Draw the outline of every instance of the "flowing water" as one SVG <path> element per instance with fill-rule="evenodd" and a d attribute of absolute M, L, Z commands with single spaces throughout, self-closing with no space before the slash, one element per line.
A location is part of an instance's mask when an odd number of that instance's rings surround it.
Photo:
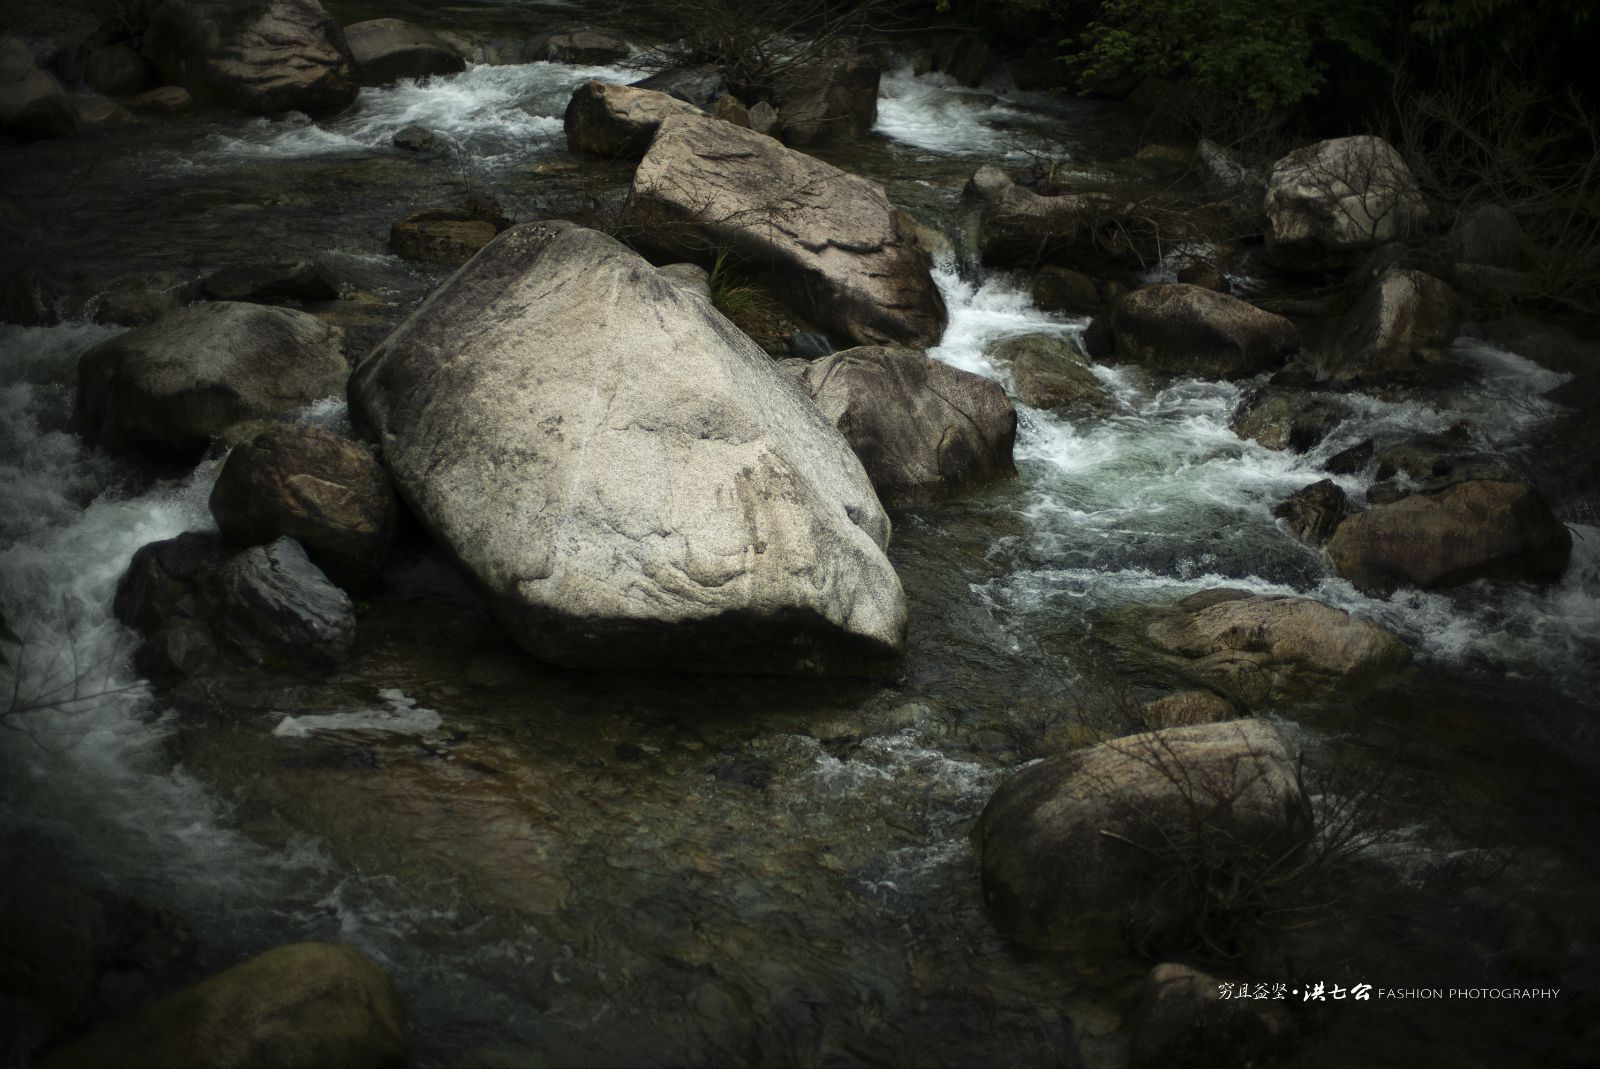
<path fill-rule="evenodd" d="M 1591 785 L 1600 757 L 1600 529 L 1578 526 L 1568 575 L 1550 588 L 1503 585 L 1375 599 L 1358 593 L 1274 524 L 1270 506 L 1313 480 L 1328 456 L 1366 438 L 1470 427 L 1476 447 L 1515 452 L 1551 410 L 1541 396 L 1561 380 L 1516 355 L 1465 339 L 1457 349 L 1483 376 L 1434 403 L 1355 398 L 1355 414 L 1308 455 L 1273 452 L 1233 435 L 1227 421 L 1249 384 L 1154 379 L 1132 369 L 1095 369 L 1116 400 L 1110 415 L 1073 420 L 1019 406 L 1018 478 L 956 503 L 898 516 L 893 556 L 912 606 L 910 647 L 901 676 L 887 684 L 588 675 L 538 666 L 505 640 L 466 583 L 417 538 L 402 547 L 382 596 L 362 604 L 359 649 L 344 671 L 316 685 L 246 677 L 151 697 L 128 667 L 129 634 L 109 616 L 114 585 L 139 545 L 211 524 L 205 503 L 217 461 L 165 478 L 84 447 L 68 428 L 76 357 L 113 330 L 72 323 L 54 328 L 0 328 L 1 612 L 25 641 L 8 649 L 23 706 L 0 750 L 0 832 L 58 843 L 77 877 L 175 909 L 197 932 L 207 969 L 298 938 L 348 940 L 387 965 L 405 995 L 423 1061 L 436 1064 L 705 1063 L 1066 1064 L 1119 1059 L 1118 1024 L 1143 965 L 1025 955 L 999 938 L 982 911 L 966 830 L 996 786 L 1017 765 L 1119 726 L 1128 702 L 1178 684 L 1128 657 L 1114 626 L 1120 612 L 1218 585 L 1313 595 L 1401 634 L 1419 657 L 1397 682 L 1354 700 L 1270 711 L 1318 760 L 1398 758 L 1393 808 L 1416 833 L 1385 869 L 1400 884 L 1434 858 L 1517 844 L 1530 851 L 1528 894 L 1559 909 L 1593 889 L 1600 810 Z M 383 246 L 392 219 L 481 184 L 518 216 L 617 192 L 627 177 L 575 166 L 562 153 L 559 118 L 572 88 L 585 79 L 632 80 L 638 71 L 542 64 L 473 67 L 456 78 L 372 91 L 332 122 L 201 117 L 92 134 L 28 150 L 40 164 L 13 184 L 11 204 L 68 220 L 26 256 L 104 273 L 134 265 L 205 270 L 234 260 L 324 254 L 367 298 L 339 305 L 355 345 L 378 338 L 444 275 L 391 257 Z M 1049 156 L 1103 177 L 1121 145 L 1121 119 L 1097 105 L 962 88 L 900 69 L 885 77 L 877 141 L 829 157 L 881 180 L 900 203 L 955 232 L 958 190 L 977 161 Z M 985 355 L 994 341 L 1023 332 L 1075 337 L 1086 323 L 1034 310 L 1022 279 L 955 269 L 937 270 L 951 318 L 936 358 L 1007 384 L 1008 371 Z M 1393 1025 L 1396 1062 L 1443 1042 L 1488 1062 L 1517 1060 L 1517 1035 L 1446 1019 Z M 418 160 L 388 147 L 392 133 L 414 122 L 439 132 L 450 151 Z M 1592 968 L 1593 948 L 1566 947 L 1560 969 Z M 343 402 L 331 398 L 302 416 L 338 425 Z M 1419 942 L 1420 974 L 1445 961 Z"/>

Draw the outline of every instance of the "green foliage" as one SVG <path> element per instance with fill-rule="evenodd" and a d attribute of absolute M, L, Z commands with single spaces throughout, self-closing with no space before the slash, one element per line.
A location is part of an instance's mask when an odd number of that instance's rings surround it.
<path fill-rule="evenodd" d="M 741 279 L 727 248 L 721 248 L 716 254 L 710 274 L 709 282 L 713 307 L 747 334 L 760 340 L 773 335 L 772 323 L 777 313 L 776 301 L 764 290 Z"/>
<path fill-rule="evenodd" d="M 1546 34 L 1568 32 L 1582 28 L 1591 21 L 1595 12 L 1594 0 L 1417 0 L 1411 31 L 1426 44 L 1434 46 L 1458 43 L 1469 38 L 1476 42 L 1488 42 L 1508 55 L 1536 45 L 1538 38 Z"/>
<path fill-rule="evenodd" d="M 1126 72 L 1189 82 L 1258 108 L 1292 104 L 1321 90 L 1331 58 L 1351 58 L 1383 67 L 1385 61 L 1378 43 L 1386 21 L 1383 0 L 1103 0 L 1080 39 L 1062 42 L 1080 51 L 1065 58 L 1087 78 L 1109 77 Z M 1043 0 L 1011 0 L 1019 4 L 1037 4 Z"/>

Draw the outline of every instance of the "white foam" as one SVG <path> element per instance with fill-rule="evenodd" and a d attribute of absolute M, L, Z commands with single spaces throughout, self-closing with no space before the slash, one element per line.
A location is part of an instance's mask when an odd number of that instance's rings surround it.
<path fill-rule="evenodd" d="M 398 689 L 392 688 L 380 691 L 379 696 L 385 703 L 385 707 L 350 710 L 324 714 L 285 715 L 272 732 L 275 736 L 304 738 L 318 732 L 426 736 L 437 732 L 442 725 L 442 718 L 436 710 L 418 705 L 416 701 Z"/>

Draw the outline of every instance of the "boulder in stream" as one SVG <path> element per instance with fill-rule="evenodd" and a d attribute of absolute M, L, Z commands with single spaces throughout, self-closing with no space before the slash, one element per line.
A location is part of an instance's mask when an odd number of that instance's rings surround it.
<path fill-rule="evenodd" d="M 450 265 L 462 265 L 491 241 L 502 228 L 495 222 L 467 209 L 425 209 L 410 213 L 391 226 L 389 245 L 395 255 L 412 260 Z"/>
<path fill-rule="evenodd" d="M 1269 225 L 1267 251 L 1270 260 L 1282 269 L 1312 271 L 1355 264 L 1367 251 L 1385 243 L 1406 238 L 1427 216 L 1426 204 L 1406 163 L 1392 145 L 1376 136 L 1355 136 L 1322 141 L 1294 151 L 1276 162 L 1270 171 L 1264 205 Z"/>
<path fill-rule="evenodd" d="M 161 685 L 184 678 L 211 674 L 232 665 L 261 666 L 296 673 L 330 670 L 350 652 L 356 635 L 353 608 L 347 596 L 310 562 L 299 542 L 286 538 L 239 552 L 231 550 L 215 536 L 192 532 L 145 546 L 136 552 L 118 587 L 114 607 L 119 619 L 140 631 L 145 638 L 135 655 L 136 668 Z"/>
<path fill-rule="evenodd" d="M 529 60 L 592 66 L 601 66 L 617 63 L 628 58 L 632 51 L 627 42 L 612 35 L 590 30 L 580 30 L 546 35 L 536 40 L 529 49 Z"/>
<path fill-rule="evenodd" d="M 1347 414 L 1346 406 L 1335 395 L 1269 385 L 1252 391 L 1241 403 L 1230 420 L 1230 428 L 1242 438 L 1250 439 L 1269 449 L 1304 453 L 1316 446 L 1341 423 Z"/>
<path fill-rule="evenodd" d="M 141 49 L 164 82 L 184 87 L 198 100 L 254 114 L 276 114 L 292 110 L 314 114 L 336 111 L 352 103 L 360 89 L 356 65 L 342 30 L 316 0 L 162 0 L 152 8 Z"/>
<path fill-rule="evenodd" d="M 610 159 L 639 159 L 646 153 L 663 119 L 672 114 L 700 115 L 700 109 L 661 92 L 591 80 L 575 90 L 563 117 L 568 151 Z"/>
<path fill-rule="evenodd" d="M 635 253 L 603 234 L 559 221 L 513 227 L 453 276 L 361 363 L 350 385 L 352 418 L 376 444 L 401 496 L 432 534 L 478 583 L 499 620 L 518 643 L 541 658 L 563 665 L 761 673 L 881 671 L 901 650 L 906 620 L 905 596 L 884 552 L 890 526 L 862 466 L 838 432 L 781 369 L 698 294 L 666 278 Z"/>
<path fill-rule="evenodd" d="M 1483 578 L 1540 582 L 1558 579 L 1568 566 L 1572 535 L 1531 486 L 1520 482 L 1478 479 L 1459 482 L 1433 492 L 1419 493 L 1363 511 L 1340 524 L 1326 547 L 1336 572 L 1361 590 L 1385 595 L 1403 586 L 1427 588 L 1447 587 Z"/>
<path fill-rule="evenodd" d="M 1026 334 L 1004 339 L 988 350 L 987 357 L 1003 367 L 1009 366 L 1015 391 L 1019 400 L 1032 407 L 1055 411 L 1106 411 L 1114 405 L 1106 386 L 1092 373 L 1088 359 L 1072 344 L 1057 336 L 1042 334 Z"/>
<path fill-rule="evenodd" d="M 38 1064 L 59 1069 L 83 1066 L 131 1065 L 194 1066 L 272 1066 L 278 1069 L 389 1069 L 410 1064 L 410 1037 L 402 1003 L 390 979 L 373 961 L 352 947 L 337 944 L 301 943 L 278 947 L 134 1013 L 111 1022 L 51 1052 Z"/>
<path fill-rule="evenodd" d="M 1119 297 L 1111 310 L 1109 324 L 1112 343 L 1110 358 L 1167 373 L 1223 378 L 1248 377 L 1280 365 L 1299 348 L 1297 332 L 1290 320 L 1254 307 L 1229 295 L 1181 283 L 1164 283 L 1145 287 Z"/>
<path fill-rule="evenodd" d="M 1459 333 L 1461 320 L 1460 301 L 1447 284 L 1418 270 L 1391 268 L 1378 275 L 1335 329 L 1332 339 L 1316 356 L 1317 370 L 1330 381 L 1344 383 L 1373 381 L 1426 362 L 1437 362 Z"/>
<path fill-rule="evenodd" d="M 1141 271 L 1159 262 L 1161 245 L 1155 225 L 1131 206 L 1101 192 L 1041 194 L 1011 182 L 994 168 L 980 168 L 967 188 L 983 200 L 979 243 L 983 263 L 1001 267 L 1028 267 L 1055 262 L 1102 277 Z"/>
<path fill-rule="evenodd" d="M 708 262 L 718 249 L 772 274 L 791 305 L 817 324 L 859 345 L 887 345 L 921 348 L 936 344 L 945 326 L 946 310 L 906 214 L 893 208 L 881 186 L 789 149 L 769 137 L 709 118 L 675 114 L 666 118 L 636 172 L 626 217 L 645 242 L 665 254 Z"/>
<path fill-rule="evenodd" d="M 1250 719 L 1166 729 L 1122 738 L 1032 764 L 1001 784 L 975 825 L 972 837 L 980 856 L 984 899 L 1005 934 L 1029 946 L 1079 953 L 1124 948 L 1128 942 L 1147 948 L 1182 945 L 1205 930 L 1207 910 L 1217 906 L 1203 868 L 1224 843 L 1240 879 L 1260 879 L 1307 842 L 1311 833 L 1310 811 L 1299 781 L 1296 750 L 1277 728 L 1264 720 Z"/>
<path fill-rule="evenodd" d="M 1354 507 L 1343 490 L 1332 479 L 1323 479 L 1299 490 L 1273 508 L 1273 516 L 1283 520 L 1286 528 L 1297 540 L 1313 546 L 1323 546 L 1345 519 L 1359 510 Z"/>
<path fill-rule="evenodd" d="M 246 303 L 215 302 L 193 305 L 170 314 L 148 326 L 126 332 L 90 350 L 79 360 L 76 422 L 86 437 L 113 451 L 135 450 L 180 460 L 195 460 L 218 431 L 244 420 L 269 416 L 341 393 L 349 371 L 342 352 L 342 333 L 299 311 Z"/>
<path fill-rule="evenodd" d="M 383 86 L 404 78 L 420 78 L 458 73 L 466 67 L 460 54 L 441 38 L 423 27 L 395 18 L 375 18 L 344 27 L 344 35 L 354 59 L 360 84 L 364 86 Z"/>
<path fill-rule="evenodd" d="M 220 530 L 233 543 L 246 546 L 268 543 L 286 535 L 301 543 L 312 560 L 333 579 L 345 586 L 364 586 L 374 579 L 389 556 L 398 519 L 398 506 L 385 473 L 366 446 L 309 424 L 283 424 L 261 433 L 230 451 L 210 494 L 210 508 Z"/>
<path fill-rule="evenodd" d="M 670 69 L 662 71 L 630 84 L 632 87 L 662 93 L 699 108 L 708 108 L 719 98 L 729 94 L 729 87 L 720 70 L 714 65 L 696 66 Z"/>
<path fill-rule="evenodd" d="M 882 503 L 892 507 L 906 507 L 944 499 L 972 486 L 1015 473 L 1012 457 L 1017 415 L 999 384 L 933 359 L 918 351 L 878 347 L 857 347 L 799 364 L 797 378 L 826 417 L 837 427 L 860 459 Z"/>
<path fill-rule="evenodd" d="M 1309 598 L 1250 594 L 1241 590 L 1222 588 L 1193 594 L 1150 616 L 1144 626 L 1144 640 L 1167 661 L 1233 695 L 1248 706 L 1302 698 L 1381 677 L 1406 665 L 1412 657 L 1408 646 L 1384 628 Z"/>

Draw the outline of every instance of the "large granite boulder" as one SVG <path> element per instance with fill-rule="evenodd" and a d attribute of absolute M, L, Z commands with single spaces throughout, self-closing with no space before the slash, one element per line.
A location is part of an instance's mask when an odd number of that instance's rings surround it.
<path fill-rule="evenodd" d="M 64 136 L 78 130 L 80 119 L 71 97 L 54 75 L 40 68 L 31 49 L 20 39 L 8 37 L 0 41 L 0 133 L 27 140 Z"/>
<path fill-rule="evenodd" d="M 1433 588 L 1455 585 L 1482 578 L 1549 582 L 1562 576 L 1570 558 L 1571 534 L 1532 487 L 1520 482 L 1478 479 L 1458 482 L 1435 492 L 1414 494 L 1367 510 L 1340 523 L 1326 549 L 1337 573 L 1365 592 L 1387 594 L 1402 586 Z"/>
<path fill-rule="evenodd" d="M 1449 285 L 1420 271 L 1390 267 L 1370 284 L 1337 327 L 1331 343 L 1315 356 L 1319 372 L 1333 382 L 1348 383 L 1374 380 L 1424 363 L 1438 361 L 1459 332 L 1461 320 L 1460 303 Z"/>
<path fill-rule="evenodd" d="M 1185 944 L 1205 935 L 1229 881 L 1262 880 L 1309 840 L 1312 820 L 1298 777 L 1296 750 L 1277 728 L 1263 720 L 1249 719 L 1168 729 L 1127 737 L 1037 762 L 1002 783 L 971 833 L 981 860 L 983 895 L 993 917 L 1008 936 L 1031 946 L 1070 952 L 1102 951 L 1134 944 L 1146 950 Z"/>
<path fill-rule="evenodd" d="M 355 62 L 360 84 L 364 86 L 384 86 L 403 78 L 417 78 L 458 73 L 465 69 L 465 62 L 459 53 L 434 33 L 420 26 L 394 18 L 377 18 L 356 23 L 344 28 L 344 35 Z"/>
<path fill-rule="evenodd" d="M 901 649 L 907 612 L 901 587 L 884 553 L 890 525 L 859 462 L 833 426 L 774 362 L 693 291 L 668 279 L 636 254 L 601 233 L 554 221 L 508 230 L 437 291 L 362 362 L 350 384 L 352 417 L 377 444 L 400 495 L 438 541 L 474 577 L 509 633 L 530 652 L 558 664 L 757 672 L 878 671 Z"/>
<path fill-rule="evenodd" d="M 186 88 L 197 101 L 213 103 L 254 114 L 275 114 L 292 110 L 316 114 L 335 111 L 353 102 L 360 88 L 355 61 L 341 29 L 316 0 L 162 0 L 151 13 L 141 48 L 164 82 Z"/>
<path fill-rule="evenodd" d="M 1262 310 L 1229 295 L 1182 283 L 1163 283 L 1127 293 L 1118 299 L 1110 312 L 1111 360 L 1134 363 L 1164 373 L 1223 378 L 1248 377 L 1278 366 L 1299 350 L 1296 327 L 1283 317 Z"/>
<path fill-rule="evenodd" d="M 285 424 L 266 430 L 230 451 L 210 494 L 210 508 L 220 530 L 233 543 L 246 546 L 268 543 L 285 536 L 299 541 L 314 562 L 336 581 L 347 586 L 365 586 L 381 571 L 391 551 L 399 509 L 385 473 L 366 446 L 310 424 Z"/>
<path fill-rule="evenodd" d="M 1270 261 L 1285 269 L 1317 270 L 1351 266 L 1367 251 L 1385 243 L 1406 238 L 1428 214 L 1414 178 L 1400 154 L 1384 139 L 1365 135 L 1323 141 L 1294 151 L 1273 164 L 1263 205 L 1269 222 L 1267 250 Z"/>
<path fill-rule="evenodd" d="M 76 420 L 85 436 L 111 450 L 137 450 L 176 459 L 195 459 L 218 431 L 244 420 L 265 417 L 341 393 L 349 371 L 342 352 L 342 332 L 303 312 L 246 303 L 216 302 L 189 306 L 92 348 L 79 360 Z"/>
<path fill-rule="evenodd" d="M 1144 639 L 1168 660 L 1251 706 L 1319 694 L 1382 676 L 1407 664 L 1412 656 L 1406 644 L 1380 626 L 1308 598 L 1253 594 L 1223 587 L 1194 594 L 1151 616 L 1144 629 Z"/>
<path fill-rule="evenodd" d="M 638 159 L 645 154 L 663 119 L 672 114 L 700 115 L 700 109 L 659 91 L 591 81 L 579 87 L 572 96 L 564 115 L 564 128 L 569 151 L 609 159 Z"/>
<path fill-rule="evenodd" d="M 392 1069 L 409 1064 L 410 1039 L 403 1006 L 391 981 L 379 966 L 350 946 L 302 942 L 276 948 L 143 1009 L 105 1025 L 52 1052 L 37 1064 L 58 1068 L 118 1065 L 175 1066 L 271 1066 L 287 1069 Z"/>
<path fill-rule="evenodd" d="M 838 428 L 861 461 L 881 501 L 888 506 L 912 506 L 941 499 L 995 478 L 1015 473 L 1011 455 L 1018 417 L 1002 389 L 994 382 L 935 360 L 915 350 L 860 346 L 796 365 L 798 379 L 825 416 Z"/>
<path fill-rule="evenodd" d="M 665 119 L 635 174 L 626 219 L 645 242 L 678 258 L 709 261 L 720 249 L 772 273 L 792 305 L 806 317 L 857 344 L 921 348 L 936 345 L 946 322 L 946 309 L 930 274 L 928 256 L 917 247 L 912 221 L 890 203 L 881 186 L 781 146 L 775 139 L 708 118 L 674 114 Z"/>

